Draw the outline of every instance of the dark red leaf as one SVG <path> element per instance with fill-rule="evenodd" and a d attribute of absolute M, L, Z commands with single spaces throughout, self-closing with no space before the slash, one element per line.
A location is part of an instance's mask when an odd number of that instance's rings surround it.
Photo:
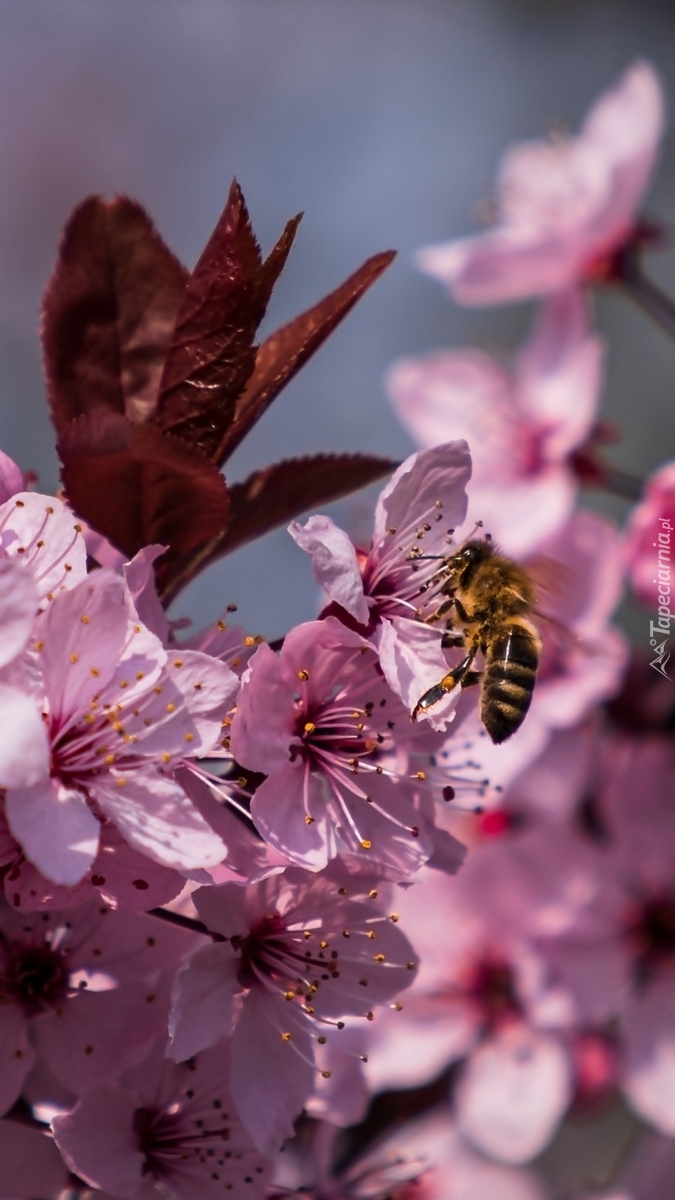
<path fill-rule="evenodd" d="M 214 457 L 222 465 L 273 401 L 279 392 L 313 354 L 348 313 L 367 289 L 374 283 L 395 257 L 395 252 L 389 251 L 371 257 L 339 287 L 311 308 L 271 335 L 261 346 L 256 357 L 255 368 L 237 404 L 233 423 L 224 436 Z"/>
<path fill-rule="evenodd" d="M 42 332 L 47 383 L 53 423 L 61 433 L 75 417 L 102 409 L 128 416 L 131 421 L 146 419 L 154 407 L 162 366 L 185 289 L 187 273 L 159 236 L 142 206 L 122 196 L 109 203 L 94 195 L 77 208 L 66 226 L 55 270 L 45 293 Z"/>
<path fill-rule="evenodd" d="M 255 333 L 264 314 L 273 286 L 286 261 L 300 218 L 290 221 L 268 259 L 263 262 L 239 185 L 234 181 L 223 213 L 189 281 L 162 376 L 158 409 L 158 424 L 162 430 L 171 432 L 212 456 L 234 416 L 236 402 L 252 372 L 256 358 Z"/>
<path fill-rule="evenodd" d="M 227 530 L 178 565 L 167 585 L 164 599 L 166 604 L 206 566 L 251 541 L 290 521 L 305 511 L 330 503 L 392 472 L 398 464 L 387 459 L 359 454 L 321 455 L 281 461 L 254 473 L 245 481 L 229 488 L 230 505 Z"/>
<path fill-rule="evenodd" d="M 62 477 L 67 497 L 75 511 L 94 528 L 130 557 L 150 542 L 169 545 L 170 551 L 160 562 L 160 576 L 170 570 L 173 562 L 220 535 L 227 525 L 228 495 L 224 479 L 215 466 L 198 451 L 148 425 L 134 425 L 122 416 L 112 413 L 97 413 L 74 421 L 61 438 L 58 449 L 63 463 Z"/>

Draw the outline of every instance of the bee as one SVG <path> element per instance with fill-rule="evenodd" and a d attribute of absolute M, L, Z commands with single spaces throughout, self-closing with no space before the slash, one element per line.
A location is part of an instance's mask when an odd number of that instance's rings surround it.
<path fill-rule="evenodd" d="M 518 730 L 528 711 L 534 689 L 542 643 L 536 627 L 530 618 L 536 604 L 535 585 L 526 570 L 500 553 L 488 535 L 482 539 L 470 539 L 445 559 L 430 583 L 446 598 L 426 621 L 431 624 L 446 619 L 446 629 L 442 642 L 443 647 L 463 647 L 466 652 L 464 659 L 419 699 L 412 713 L 413 719 L 430 708 L 458 686 L 464 688 L 481 683 L 480 717 L 493 743 L 503 743 Z M 474 670 L 474 663 L 479 651 L 483 658 L 483 671 Z"/>

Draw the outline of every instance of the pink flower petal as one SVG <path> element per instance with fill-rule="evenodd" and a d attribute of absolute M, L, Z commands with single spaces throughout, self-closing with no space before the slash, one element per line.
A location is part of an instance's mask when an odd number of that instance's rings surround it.
<path fill-rule="evenodd" d="M 413 454 L 397 470 L 379 496 L 376 507 L 373 540 L 374 546 L 389 537 L 388 530 L 394 528 L 402 535 L 404 529 L 408 528 L 411 544 L 415 541 L 415 531 L 420 521 L 420 513 L 435 510 L 436 502 L 442 502 L 443 528 L 460 526 L 466 514 L 466 486 L 471 476 L 471 458 L 466 441 L 458 440 Z"/>
<path fill-rule="evenodd" d="M 201 947 L 181 969 L 176 978 L 169 1027 L 170 1044 L 167 1055 L 179 1063 L 212 1046 L 231 1031 L 234 1012 L 233 1006 L 235 995 L 243 990 L 237 978 L 240 961 L 231 946 L 217 943 Z"/>
<path fill-rule="evenodd" d="M 364 593 L 362 577 L 360 572 L 355 549 L 347 534 L 328 517 L 317 515 L 308 518 L 304 526 L 297 521 L 288 526 L 288 531 L 299 546 L 311 555 L 314 577 L 329 599 L 339 604 L 360 624 L 367 624 L 369 616 L 369 607 Z"/>
<path fill-rule="evenodd" d="M 232 1040 L 232 1093 L 239 1116 L 245 1129 L 262 1154 L 271 1157 L 293 1132 L 293 1125 L 313 1087 L 314 1077 L 312 1040 L 299 1012 L 282 998 L 278 999 L 253 991 L 246 998 Z M 289 1040 L 282 1037 L 283 1033 L 291 1033 Z"/>
<path fill-rule="evenodd" d="M 567 1055 L 557 1039 L 519 1026 L 505 1028 L 502 1034 L 489 1040 L 475 1052 L 466 1066 L 456 1093 L 457 1122 L 461 1133 L 482 1152 L 503 1162 L 516 1164 L 528 1161 L 541 1152 L 553 1134 L 571 1099 L 572 1091 L 571 1070 Z"/>
<path fill-rule="evenodd" d="M 4 452 L 0 451 L 0 505 L 16 494 L 25 490 L 26 483 L 23 473 L 16 463 Z"/>
<path fill-rule="evenodd" d="M 600 338 L 590 334 L 585 295 L 576 287 L 556 293 L 543 302 L 533 331 L 516 364 L 520 404 L 530 420 L 542 429 L 544 437 L 541 453 L 550 462 L 560 461 L 589 436 L 597 412 L 603 380 L 604 345 Z"/>
<path fill-rule="evenodd" d="M 288 760 L 290 743 L 293 739 L 295 715 L 292 692 L 289 688 L 283 663 L 267 645 L 261 645 L 252 658 L 239 699 L 231 731 L 233 754 L 242 765 L 266 773 L 275 770 Z"/>
<path fill-rule="evenodd" d="M 38 605 L 38 593 L 32 573 L 24 567 L 20 560 L 12 558 L 0 559 L 0 668 L 4 666 L 15 658 L 26 646 L 32 630 Z"/>
<path fill-rule="evenodd" d="M 409 712 L 413 710 L 423 694 L 442 680 L 449 670 L 448 661 L 441 647 L 441 633 L 440 628 L 395 617 L 390 620 L 383 620 L 378 628 L 376 641 L 381 667 L 389 686 L 402 700 Z M 420 715 L 420 719 L 427 719 L 435 730 L 444 730 L 454 718 L 456 706 L 462 691 L 457 688 L 431 709 Z"/>
<path fill-rule="evenodd" d="M 42 649 L 40 653 L 40 662 L 53 720 L 66 719 L 87 707 L 91 697 L 107 683 L 117 667 L 126 638 L 128 621 L 123 581 L 106 570 L 100 570 L 89 576 L 71 591 L 59 595 L 45 615 L 41 633 Z"/>
<path fill-rule="evenodd" d="M 623 1089 L 632 1106 L 642 1118 L 670 1137 L 675 1136 L 675 996 L 671 979 L 666 978 L 649 988 L 641 995 L 632 997 L 623 1021 L 623 1037 L 625 1049 L 625 1071 Z"/>
<path fill-rule="evenodd" d="M 322 870 L 336 851 L 331 824 L 326 813 L 320 781 L 309 771 L 305 772 L 302 762 L 281 765 L 256 789 L 251 805 L 251 814 L 256 827 L 268 843 L 294 862 L 313 871 Z M 306 790 L 306 799 L 303 805 L 303 783 Z M 312 817 L 311 823 L 306 822 L 306 817 Z"/>
<path fill-rule="evenodd" d="M 0 685 L 0 786 L 6 788 L 32 786 L 45 779 L 49 771 L 49 745 L 44 723 L 33 700 L 18 690 Z"/>
<path fill-rule="evenodd" d="M 72 886 L 82 879 L 96 856 L 99 840 L 100 824 L 89 808 L 82 792 L 65 786 L 56 779 L 48 779 L 31 787 L 11 788 L 6 795 L 6 813 L 11 832 L 22 847 L 27 857 L 46 877 L 56 883 Z"/>
<path fill-rule="evenodd" d="M 155 984 L 140 983 L 95 993 L 84 992 L 72 998 L 60 1008 L 35 1023 L 33 1034 L 39 1054 L 60 1082 L 76 1094 L 81 1094 L 87 1088 L 116 1077 L 138 1057 L 138 1048 L 165 1032 L 167 1007 Z"/>
<path fill-rule="evenodd" d="M 153 565 L 165 552 L 167 548 L 158 544 L 145 547 L 136 554 L 132 560 L 124 565 L 123 571 L 125 580 L 133 601 L 136 613 L 141 622 L 165 644 L 170 640 L 170 626 L 157 595 Z"/>
<path fill-rule="evenodd" d="M 55 1118 L 52 1123 L 55 1139 L 68 1165 L 88 1183 L 117 1197 L 132 1197 L 141 1189 L 144 1156 L 138 1149 L 133 1124 L 134 1113 L 140 1103 L 131 1093 L 115 1087 L 97 1087 L 89 1091 L 72 1112 Z"/>
<path fill-rule="evenodd" d="M 122 783 L 123 776 L 98 781 L 92 790 L 103 811 L 116 825 L 122 834 L 135 848 L 165 866 L 186 870 L 214 866 L 225 858 L 226 850 L 221 839 L 214 833 L 177 783 L 166 777 L 137 771 Z"/>
<path fill-rule="evenodd" d="M 21 1093 L 24 1081 L 35 1061 L 37 1055 L 28 1040 L 26 1019 L 16 1004 L 8 1004 L 0 1008 L 0 1113 L 4 1113 L 11 1109 Z"/>
<path fill-rule="evenodd" d="M 10 557 L 21 553 L 22 565 L 28 567 L 35 581 L 41 603 L 47 603 L 56 595 L 77 585 L 86 575 L 86 549 L 81 527 L 70 509 L 61 501 L 53 497 L 22 491 L 0 507 L 0 548 Z"/>

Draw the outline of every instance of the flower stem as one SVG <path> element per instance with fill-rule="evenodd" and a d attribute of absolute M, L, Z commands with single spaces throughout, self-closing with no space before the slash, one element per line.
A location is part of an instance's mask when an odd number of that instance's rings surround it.
<path fill-rule="evenodd" d="M 599 486 L 604 490 L 621 498 L 633 501 L 641 500 L 646 482 L 643 479 L 621 469 L 607 466 L 602 482 Z"/>
<path fill-rule="evenodd" d="M 643 274 L 641 262 L 637 254 L 628 250 L 622 257 L 617 274 L 617 282 L 626 294 L 641 308 L 659 324 L 666 334 L 675 340 L 675 303 L 655 284 Z"/>
<path fill-rule="evenodd" d="M 148 915 L 154 916 L 178 927 L 209 936 L 215 940 L 222 940 L 219 935 L 213 934 L 203 922 L 161 907 L 150 909 Z"/>

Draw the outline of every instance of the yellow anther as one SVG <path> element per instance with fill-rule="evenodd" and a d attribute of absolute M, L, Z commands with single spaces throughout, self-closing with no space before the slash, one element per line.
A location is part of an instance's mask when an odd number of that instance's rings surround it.
<path fill-rule="evenodd" d="M 363 839 L 360 844 L 362 849 L 367 850 L 372 849 L 372 841 L 367 839 Z"/>
<path fill-rule="evenodd" d="M 116 757 L 113 753 L 109 753 L 105 755 L 104 762 L 108 765 L 112 765 L 116 761 Z"/>
<path fill-rule="evenodd" d="M 125 689 L 129 686 L 129 682 L 126 680 L 121 680 L 119 683 L 119 687 L 123 689 Z"/>
<path fill-rule="evenodd" d="M 304 820 L 306 825 L 310 825 L 314 823 L 315 823 L 315 818 L 309 815 L 305 815 Z"/>
<path fill-rule="evenodd" d="M 328 948 L 329 944 L 330 943 L 326 940 L 324 939 L 320 941 L 320 949 L 324 949 Z"/>
<path fill-rule="evenodd" d="M 90 673 L 93 677 L 97 678 L 100 674 L 100 670 L 96 667 L 91 667 L 90 669 Z"/>
<path fill-rule="evenodd" d="M 297 672 L 298 678 L 302 681 L 308 681 L 310 677 L 309 671 L 302 669 Z"/>
<path fill-rule="evenodd" d="M 72 664 L 76 664 L 79 660 L 79 655 L 76 653 L 72 653 L 70 656 L 70 661 Z"/>
<path fill-rule="evenodd" d="M 282 1041 L 287 1042 L 291 1041 L 291 1033 L 289 1032 L 282 1032 L 281 1037 Z"/>
<path fill-rule="evenodd" d="M 186 733 L 184 736 L 184 740 L 189 743 L 193 741 L 194 739 L 194 734 L 192 733 Z"/>
<path fill-rule="evenodd" d="M 122 778 L 118 778 L 116 781 L 116 785 L 118 788 L 122 788 L 126 786 L 126 779 Z"/>
<path fill-rule="evenodd" d="M 396 1002 L 391 1006 L 393 1010 L 399 1012 L 403 1010 L 403 1006 L 400 1002 Z"/>
<path fill-rule="evenodd" d="M 290 1001 L 294 999 L 294 992 L 292 991 L 285 991 L 284 996 L 285 1000 Z"/>
<path fill-rule="evenodd" d="M 172 713 L 176 710 L 176 706 L 172 703 L 170 703 L 166 705 L 166 709 L 167 713 Z"/>
<path fill-rule="evenodd" d="M 322 1070 L 320 1074 L 322 1078 L 327 1079 L 331 1078 L 331 1074 L 332 1074 L 330 1070 Z"/>
<path fill-rule="evenodd" d="M 84 722 L 89 725 L 94 724 L 96 719 L 92 713 L 87 713 L 84 718 Z"/>
<path fill-rule="evenodd" d="M 76 532 L 80 533 L 83 531 L 83 527 L 79 524 L 75 524 L 73 527 Z"/>
<path fill-rule="evenodd" d="M 44 645 L 43 641 L 36 641 L 35 644 L 35 649 L 40 652 Z"/>
<path fill-rule="evenodd" d="M 218 631 L 222 632 L 226 630 L 227 626 L 226 623 L 221 620 L 220 619 L 217 623 L 217 627 Z"/>
<path fill-rule="evenodd" d="M 308 940 L 311 936 L 311 931 L 309 930 L 304 930 L 303 933 L 303 937 Z"/>
<path fill-rule="evenodd" d="M 45 507 L 45 512 L 49 515 L 53 514 L 54 512 L 54 508 L 50 506 Z"/>
<path fill-rule="evenodd" d="M 83 624 L 89 624 L 91 620 L 89 616 L 87 615 L 82 615 L 80 619 Z"/>
<path fill-rule="evenodd" d="M 375 931 L 373 930 L 369 930 L 366 935 L 368 939 L 373 940 L 375 939 L 376 935 Z"/>
<path fill-rule="evenodd" d="M 395 913 L 391 913 L 390 918 L 392 922 L 397 923 L 399 920 L 399 914 Z"/>
<path fill-rule="evenodd" d="M 168 752 L 164 752 L 161 756 L 162 760 L 165 764 L 171 761 L 171 756 Z"/>
<path fill-rule="evenodd" d="M 426 779 L 426 773 L 422 770 L 421 770 L 416 773 L 415 778 L 421 781 L 427 780 Z"/>
<path fill-rule="evenodd" d="M 141 680 L 146 676 L 144 672 L 140 670 L 136 672 L 136 678 L 139 682 Z"/>
<path fill-rule="evenodd" d="M 406 963 L 406 969 L 411 970 L 415 969 L 417 964 L 413 961 L 411 960 Z"/>
<path fill-rule="evenodd" d="M 304 733 L 311 734 L 315 731 L 316 727 L 315 723 L 311 722 L 306 722 L 304 726 Z"/>
<path fill-rule="evenodd" d="M 249 647 L 255 645 L 255 640 L 253 636 L 249 635 L 244 638 L 244 646 Z"/>
<path fill-rule="evenodd" d="M 385 960 L 385 955 L 381 953 L 377 953 L 379 954 L 374 955 L 374 961 L 377 963 L 383 963 Z"/>
<path fill-rule="evenodd" d="M 343 930 L 342 932 L 342 936 L 347 939 L 350 937 L 350 931 L 348 930 Z"/>

